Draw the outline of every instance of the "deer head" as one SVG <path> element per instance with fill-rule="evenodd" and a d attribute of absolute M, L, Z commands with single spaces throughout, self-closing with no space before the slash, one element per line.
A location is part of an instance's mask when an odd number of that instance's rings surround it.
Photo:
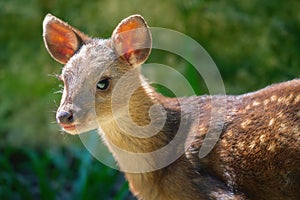
<path fill-rule="evenodd" d="M 59 19 L 50 14 L 45 17 L 43 24 L 43 38 L 48 51 L 53 58 L 59 62 L 65 65 L 59 78 L 64 82 L 64 88 L 62 98 L 56 116 L 57 121 L 65 131 L 71 134 L 76 134 L 98 128 L 96 115 L 102 111 L 101 115 L 105 120 L 106 112 L 110 112 L 111 96 L 112 91 L 118 80 L 129 70 L 136 69 L 148 58 L 151 48 L 151 35 L 146 23 L 142 17 L 138 15 L 133 15 L 121 21 L 118 26 L 114 30 L 110 39 L 93 39 Z M 125 82 L 124 87 L 130 86 L 132 81 Z M 135 81 L 139 82 L 139 73 L 136 73 Z"/>

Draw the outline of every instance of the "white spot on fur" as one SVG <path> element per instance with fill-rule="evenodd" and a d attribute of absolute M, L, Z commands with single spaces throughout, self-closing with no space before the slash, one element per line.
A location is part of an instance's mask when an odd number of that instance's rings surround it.
<path fill-rule="evenodd" d="M 221 142 L 222 146 L 227 147 L 228 147 L 228 143 L 226 139 L 225 139 L 221 140 Z"/>
<path fill-rule="evenodd" d="M 267 150 L 272 151 L 270 152 L 274 152 L 276 148 L 276 143 L 272 142 L 268 147 Z"/>
<path fill-rule="evenodd" d="M 248 104 L 245 109 L 247 110 L 251 109 L 251 105 Z"/>
<path fill-rule="evenodd" d="M 268 99 L 264 100 L 264 105 L 267 105 L 270 101 L 271 100 Z"/>
<path fill-rule="evenodd" d="M 297 95 L 295 98 L 293 103 L 295 104 L 299 102 L 300 100 L 300 95 Z"/>
<path fill-rule="evenodd" d="M 269 122 L 269 126 L 272 126 L 274 124 L 275 120 L 273 117 Z"/>
<path fill-rule="evenodd" d="M 244 149 L 244 142 L 239 142 L 237 145 L 238 148 L 240 149 Z"/>
<path fill-rule="evenodd" d="M 260 142 L 263 143 L 266 141 L 266 136 L 265 135 L 261 135 L 259 138 Z"/>
<path fill-rule="evenodd" d="M 249 147 L 251 150 L 256 146 L 256 142 L 254 140 L 250 143 Z"/>
<path fill-rule="evenodd" d="M 244 129 L 248 127 L 247 126 L 251 123 L 251 119 L 247 119 L 241 123 L 241 127 Z"/>
<path fill-rule="evenodd" d="M 277 114 L 277 118 L 283 118 L 284 115 L 282 111 L 278 113 Z"/>
<path fill-rule="evenodd" d="M 255 106 L 259 106 L 261 103 L 257 101 L 254 101 L 252 105 Z"/>
<path fill-rule="evenodd" d="M 285 101 L 285 97 L 279 97 L 277 101 L 279 102 L 277 103 L 281 103 Z"/>
<path fill-rule="evenodd" d="M 294 95 L 292 94 L 291 94 L 287 97 L 286 98 L 286 105 L 289 105 L 290 104 L 292 99 Z"/>
<path fill-rule="evenodd" d="M 277 100 L 277 96 L 276 95 L 272 95 L 274 96 L 271 96 L 271 101 L 273 102 Z"/>
<path fill-rule="evenodd" d="M 228 131 L 227 134 L 227 136 L 232 137 L 233 133 L 232 135 L 232 131 Z"/>

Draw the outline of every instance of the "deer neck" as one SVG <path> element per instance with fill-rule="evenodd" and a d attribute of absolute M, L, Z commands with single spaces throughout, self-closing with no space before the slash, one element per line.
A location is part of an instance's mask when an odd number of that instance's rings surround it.
<path fill-rule="evenodd" d="M 170 133 L 165 134 L 164 130 L 174 129 L 179 123 L 180 120 L 173 116 L 173 120 L 172 124 L 164 123 L 168 119 L 167 115 L 170 115 L 170 109 L 165 105 L 165 101 L 171 101 L 155 92 L 154 88 L 152 88 L 138 72 L 133 80 L 137 82 L 139 86 L 131 95 L 128 102 L 128 106 L 116 105 L 116 109 L 111 107 L 105 111 L 106 115 L 102 116 L 99 114 L 98 120 L 102 131 L 103 131 L 104 140 L 107 144 L 110 147 L 114 146 L 125 151 L 139 153 L 152 152 L 168 144 Z M 172 111 L 172 115 L 179 116 L 180 108 L 179 111 Z M 113 148 L 109 149 L 114 152 Z M 171 128 L 167 126 L 173 126 Z M 100 113 L 103 113 L 101 110 Z"/>

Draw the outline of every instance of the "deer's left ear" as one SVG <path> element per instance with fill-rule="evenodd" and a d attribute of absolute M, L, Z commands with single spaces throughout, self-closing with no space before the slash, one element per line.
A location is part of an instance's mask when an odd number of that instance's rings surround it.
<path fill-rule="evenodd" d="M 150 31 L 145 21 L 142 16 L 138 15 L 133 15 L 121 21 L 114 31 L 112 35 L 112 41 L 114 48 L 116 52 L 120 57 L 120 58 L 124 60 L 133 66 L 141 64 L 146 61 L 150 53 L 151 49 L 152 42 L 151 35 Z"/>

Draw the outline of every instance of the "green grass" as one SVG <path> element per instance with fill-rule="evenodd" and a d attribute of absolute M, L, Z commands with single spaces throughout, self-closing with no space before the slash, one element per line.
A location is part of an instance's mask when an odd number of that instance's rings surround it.
<path fill-rule="evenodd" d="M 51 13 L 63 19 L 91 36 L 108 38 L 120 20 L 132 14 L 138 13 L 144 16 L 150 26 L 169 28 L 186 34 L 199 42 L 208 52 L 216 63 L 221 73 L 227 92 L 231 94 L 239 94 L 259 89 L 273 83 L 293 79 L 300 76 L 300 0 L 285 1 L 281 0 L 265 1 L 257 0 L 226 0 L 222 1 L 214 0 L 153 0 L 149 1 L 135 0 L 75 0 L 71 1 L 63 0 L 0 0 L 0 188 L 0 199 L 123 199 L 130 198 L 128 187 L 121 173 L 105 166 L 91 157 L 87 150 L 83 148 L 77 136 L 68 136 L 59 134 L 59 129 L 55 122 L 55 113 L 61 96 L 55 92 L 61 89 L 61 83 L 51 75 L 60 73 L 62 66 L 53 60 L 46 51 L 42 38 L 42 21 L 46 13 Z M 189 81 L 197 94 L 207 93 L 206 87 L 190 64 L 177 57 L 155 49 L 150 56 L 149 62 L 164 64 L 173 67 L 182 73 Z M 168 91 L 166 88 L 160 87 L 160 91 Z"/>
<path fill-rule="evenodd" d="M 0 160 L 0 199 L 77 199 L 112 199 L 116 200 L 125 199 L 131 199 L 127 184 L 124 180 L 123 175 L 119 172 L 103 165 L 93 158 L 85 149 L 73 148 L 61 148 L 57 150 L 49 150 L 39 151 L 28 148 L 15 148 L 8 147 L 1 149 Z"/>

